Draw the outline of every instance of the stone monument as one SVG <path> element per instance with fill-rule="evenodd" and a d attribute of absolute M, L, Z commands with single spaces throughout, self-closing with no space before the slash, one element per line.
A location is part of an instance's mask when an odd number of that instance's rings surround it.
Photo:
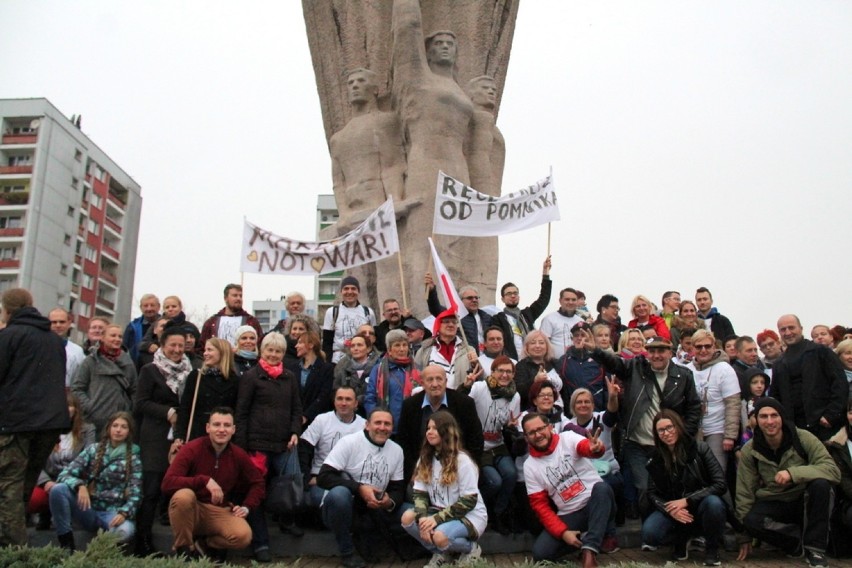
<path fill-rule="evenodd" d="M 421 3 L 416 0 L 303 0 L 303 9 L 332 164 L 334 191 L 341 215 L 336 234 L 347 232 L 389 195 L 395 197 L 407 302 L 416 315 L 424 316 L 423 275 L 431 266 L 427 237 L 431 235 L 436 182 L 439 169 L 485 193 L 500 195 L 506 144 L 495 125 L 508 62 L 518 4 L 516 0 L 435 0 Z M 479 288 L 484 304 L 494 303 L 498 262 L 497 237 L 473 238 L 436 235 L 435 240 L 439 253 L 459 286 L 471 284 Z M 374 265 L 362 275 L 362 293 L 376 289 L 377 295 L 364 301 L 380 309 L 382 299 L 403 295 L 395 259 Z"/>

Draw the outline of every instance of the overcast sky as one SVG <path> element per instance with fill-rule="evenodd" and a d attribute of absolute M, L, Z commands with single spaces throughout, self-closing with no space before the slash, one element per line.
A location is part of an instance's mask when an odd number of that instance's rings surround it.
<path fill-rule="evenodd" d="M 521 3 L 499 121 L 507 146 L 504 193 L 535 182 L 553 166 L 563 220 L 553 226 L 554 290 L 570 285 L 587 292 L 592 308 L 602 293 L 613 292 L 626 308 L 638 292 L 658 302 L 663 290 L 676 289 L 690 299 L 698 286 L 709 286 L 720 311 L 730 317 L 739 333 L 755 334 L 786 312 L 799 313 L 808 331 L 816 323 L 852 325 L 852 264 L 847 253 L 852 181 L 852 5 L 843 1 L 597 2 L 534 0 Z M 314 238 L 316 194 L 331 192 L 330 166 L 300 2 L 0 0 L 0 98 L 46 97 L 66 115 L 82 114 L 82 129 L 142 186 L 143 204 L 134 303 L 143 292 L 180 295 L 190 315 L 200 319 L 221 307 L 223 284 L 238 280 L 242 216 L 278 234 L 305 239 Z M 501 238 L 500 282 L 510 279 L 520 285 L 522 306 L 536 298 L 547 228 L 540 228 Z M 300 288 L 312 297 L 312 279 L 246 275 L 246 305 Z"/>

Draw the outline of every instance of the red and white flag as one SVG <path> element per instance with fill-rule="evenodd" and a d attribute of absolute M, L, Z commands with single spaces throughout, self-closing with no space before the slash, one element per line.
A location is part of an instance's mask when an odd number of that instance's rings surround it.
<path fill-rule="evenodd" d="M 435 282 L 442 300 L 443 305 L 447 306 L 447 311 L 436 318 L 451 312 L 457 315 L 459 319 L 467 315 L 468 311 L 463 304 L 451 277 L 443 263 L 439 257 L 433 241 L 430 237 L 429 240 L 433 261 L 435 267 L 436 275 Z"/>

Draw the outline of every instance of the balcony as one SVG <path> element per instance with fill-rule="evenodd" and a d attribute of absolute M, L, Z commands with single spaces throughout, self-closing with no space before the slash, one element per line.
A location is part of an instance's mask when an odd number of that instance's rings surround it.
<path fill-rule="evenodd" d="M 7 228 L 5 229 L 0 229 L 0 237 L 22 237 L 24 234 L 24 228 Z"/>
<path fill-rule="evenodd" d="M 104 222 L 105 220 L 105 225 L 111 229 L 115 232 L 120 235 L 122 230 L 121 226 L 110 218 L 109 217 L 105 217 Z"/>
<path fill-rule="evenodd" d="M 4 259 L 0 261 L 0 269 L 8 269 L 12 268 L 16 269 L 20 267 L 20 259 Z"/>
<path fill-rule="evenodd" d="M 8 134 L 2 136 L 2 144 L 35 144 L 37 141 L 37 134 Z"/>
<path fill-rule="evenodd" d="M 32 174 L 33 170 L 33 165 L 21 165 L 19 166 L 0 166 L 0 175 L 5 174 Z"/>
<path fill-rule="evenodd" d="M 124 211 L 125 207 L 126 207 L 126 203 L 113 193 L 108 191 L 107 197 L 109 202 L 116 206 L 119 210 Z"/>
<path fill-rule="evenodd" d="M 74 264 L 78 266 L 82 266 L 82 259 L 81 255 L 77 254 L 75 254 L 74 259 Z"/>
<path fill-rule="evenodd" d="M 114 302 L 105 299 L 101 297 L 97 297 L 97 303 L 106 308 L 114 312 L 115 306 Z"/>
<path fill-rule="evenodd" d="M 0 194 L 0 205 L 24 205 L 28 203 L 30 194 L 29 191 L 15 191 L 12 192 Z"/>
<path fill-rule="evenodd" d="M 99 275 L 100 278 L 114 285 L 117 285 L 117 277 L 114 275 L 110 273 L 105 271 L 101 271 Z"/>
<path fill-rule="evenodd" d="M 104 243 L 102 247 L 102 253 L 106 253 L 117 261 L 121 260 L 118 251 Z"/>

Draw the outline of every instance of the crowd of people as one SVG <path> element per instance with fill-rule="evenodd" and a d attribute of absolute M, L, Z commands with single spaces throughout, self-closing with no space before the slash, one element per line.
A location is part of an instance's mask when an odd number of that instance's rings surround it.
<path fill-rule="evenodd" d="M 492 314 L 480 309 L 479 291 L 467 285 L 458 290 L 466 315 L 440 305 L 431 274 L 425 276 L 432 330 L 393 299 L 383 301 L 381 317 L 360 302 L 360 282 L 349 275 L 341 281 L 340 303 L 327 311 L 321 325 L 305 313 L 306 299 L 300 292 L 287 295 L 287 316 L 266 332 L 242 306 L 242 286 L 230 283 L 224 290 L 225 307 L 197 327 L 186 319 L 179 297 L 142 296 L 139 316 L 124 328 L 102 318 L 90 319 L 82 347 L 69 340 L 71 315 L 62 307 L 39 313 L 28 290 L 13 289 L 3 292 L 0 344 L 0 544 L 26 544 L 28 522 L 55 533 L 61 547 L 75 549 L 73 526 L 116 533 L 130 554 L 152 555 L 152 529 L 157 519 L 171 525 L 175 555 L 223 560 L 228 550 L 250 547 L 257 562 L 270 562 L 270 519 L 284 532 L 300 538 L 306 525 L 319 522 L 333 532 L 343 566 L 357 568 L 376 561 L 377 538 L 420 544 L 431 556 L 427 566 L 466 565 L 482 555 L 482 533 L 533 532 L 533 560 L 556 560 L 578 550 L 583 568 L 597 566 L 597 555 L 618 550 L 618 529 L 629 519 L 641 519 L 643 549 L 671 546 L 671 559 L 687 560 L 693 539 L 703 540 L 705 566 L 719 565 L 726 526 L 736 533 L 741 561 L 758 545 L 771 545 L 814 566 L 828 566 L 827 551 L 843 547 L 836 530 L 852 530 L 852 329 L 815 325 L 808 340 L 797 315 L 781 315 L 775 328 L 738 336 L 731 321 L 719 312 L 708 289 L 699 287 L 692 302 L 673 290 L 663 293 L 659 310 L 649 297 L 637 294 L 624 324 L 617 297 L 604 293 L 591 314 L 582 291 L 562 288 L 557 312 L 543 314 L 553 291 L 548 257 L 536 300 L 522 308 L 519 288 L 509 281 L 499 289 L 504 308 Z M 283 478 L 303 480 L 304 501 L 297 509 L 267 503 Z"/>

